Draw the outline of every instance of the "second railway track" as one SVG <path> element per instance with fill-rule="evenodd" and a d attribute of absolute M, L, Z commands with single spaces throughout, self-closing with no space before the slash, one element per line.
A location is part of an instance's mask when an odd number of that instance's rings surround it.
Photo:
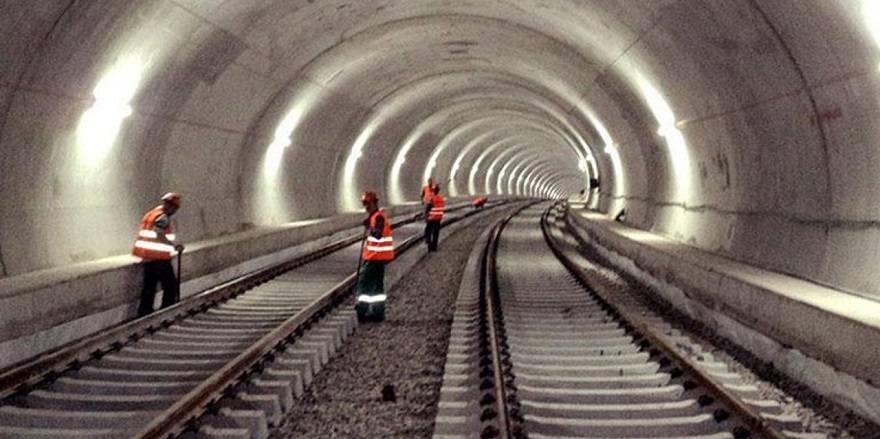
<path fill-rule="evenodd" d="M 456 341 L 466 346 L 451 346 L 435 438 L 478 437 L 581 438 L 801 438 L 825 436 L 801 432 L 798 418 L 782 414 L 778 403 L 761 399 L 755 387 L 745 383 L 722 362 L 718 362 L 649 309 L 615 291 L 599 294 L 587 287 L 584 272 L 597 269 L 577 255 L 576 244 L 561 231 L 562 208 L 547 212 L 547 204 L 526 209 L 498 226 L 497 240 L 486 247 L 481 297 L 476 284 L 462 290 L 452 330 Z"/>
<path fill-rule="evenodd" d="M 529 207 L 475 240 L 476 228 L 458 245 L 471 255 L 457 292 L 444 280 L 422 278 L 394 297 L 390 321 L 362 329 L 342 345 L 358 324 L 349 306 L 330 311 L 330 302 L 344 302 L 360 245 L 342 243 L 318 263 L 297 262 L 274 271 L 269 280 L 253 280 L 210 298 L 195 298 L 185 309 L 173 310 L 148 322 L 135 322 L 125 331 L 104 335 L 76 355 L 50 354 L 60 358 L 56 367 L 32 366 L 27 373 L 14 373 L 16 387 L 0 379 L 5 394 L 0 411 L 0 438 L 107 438 L 154 437 L 255 439 L 269 437 L 269 429 L 282 426 L 272 437 L 412 437 L 413 432 L 433 432 L 435 439 L 512 437 L 731 438 L 781 437 L 814 439 L 827 436 L 802 432 L 797 418 L 784 414 L 776 402 L 763 400 L 758 392 L 648 307 L 630 297 L 613 273 L 579 256 L 578 243 L 563 231 L 565 210 L 545 203 Z M 452 323 L 446 360 L 438 350 L 437 364 L 422 370 L 396 357 L 418 357 L 418 365 L 428 362 L 427 338 L 403 341 L 402 337 L 424 333 L 425 324 L 439 334 L 446 321 Z M 321 371 L 335 351 L 358 344 L 359 362 L 344 353 L 330 371 L 355 368 L 337 376 Z M 418 240 L 421 226 L 395 228 L 395 241 Z M 373 394 L 386 383 L 397 389 L 397 401 Z M 453 255 L 455 250 L 450 254 L 432 253 L 427 264 L 437 264 Z M 312 422 L 289 415 L 316 411 L 322 412 Z M 435 396 L 420 393 L 435 375 Z M 422 297 L 419 287 L 440 295 Z M 379 364 L 367 365 L 368 357 L 380 358 Z M 421 304 L 406 311 L 403 302 Z M 389 413 L 408 414 L 404 422 Z M 448 306 L 458 293 L 456 306 Z"/>

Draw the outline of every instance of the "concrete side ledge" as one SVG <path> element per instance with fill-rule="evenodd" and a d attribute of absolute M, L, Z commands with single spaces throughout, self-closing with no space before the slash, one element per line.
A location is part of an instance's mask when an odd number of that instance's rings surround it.
<path fill-rule="evenodd" d="M 679 288 L 683 296 L 676 306 L 693 308 L 694 302 L 709 310 L 722 314 L 747 327 L 752 328 L 779 344 L 784 350 L 795 350 L 875 387 L 880 381 L 880 303 L 809 282 L 726 259 L 649 232 L 633 229 L 599 214 L 572 209 L 569 221 L 583 236 L 629 260 L 638 268 L 658 280 Z M 709 317 L 718 325 L 722 318 L 714 315 Z M 693 309 L 683 309 L 693 315 Z"/>
<path fill-rule="evenodd" d="M 127 255 L 39 271 L 0 279 L 0 369 L 100 329 L 114 325 L 134 317 L 138 303 L 143 274 L 139 258 Z M 282 258 L 306 251 L 361 229 L 364 213 L 358 212 L 319 219 L 295 222 L 279 226 L 258 228 L 197 242 L 187 243 L 181 263 L 181 296 L 185 297 L 231 279 L 246 272 L 280 262 Z M 390 216 L 411 215 L 421 210 L 420 204 L 385 207 Z"/>

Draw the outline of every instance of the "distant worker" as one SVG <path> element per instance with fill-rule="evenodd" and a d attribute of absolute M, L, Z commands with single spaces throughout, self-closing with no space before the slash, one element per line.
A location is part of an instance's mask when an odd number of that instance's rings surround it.
<path fill-rule="evenodd" d="M 161 283 L 163 294 L 160 308 L 168 307 L 176 303 L 179 299 L 180 286 L 171 263 L 172 258 L 184 251 L 184 245 L 174 242 L 175 237 L 170 219 L 181 206 L 181 197 L 178 193 L 170 192 L 161 197 L 162 203 L 149 211 L 142 217 L 137 239 L 131 254 L 144 259 L 144 273 L 142 289 L 138 311 L 138 316 L 143 317 L 153 312 L 157 284 Z"/>
<path fill-rule="evenodd" d="M 435 185 L 433 178 L 429 177 L 426 185 L 422 187 L 421 194 L 421 201 L 423 208 L 423 214 L 427 215 L 427 205 L 430 201 L 431 197 L 433 194 L 433 188 Z"/>
<path fill-rule="evenodd" d="M 435 184 L 432 190 L 433 194 L 427 205 L 426 223 L 424 233 L 425 242 L 430 252 L 437 251 L 439 240 L 439 234 L 441 227 L 441 222 L 444 216 L 445 200 L 440 194 L 440 186 Z"/>
<path fill-rule="evenodd" d="M 486 200 L 486 198 L 481 196 L 479 196 L 474 199 L 472 206 L 475 208 L 483 208 L 485 204 Z"/>
<path fill-rule="evenodd" d="M 384 321 L 386 296 L 384 292 L 384 279 L 385 265 L 394 259 L 394 248 L 390 222 L 385 212 L 378 207 L 378 197 L 376 193 L 368 191 L 363 193 L 361 200 L 364 207 L 369 216 L 365 221 L 365 238 L 362 251 L 360 269 L 356 286 L 357 302 L 355 307 L 359 323 Z"/>

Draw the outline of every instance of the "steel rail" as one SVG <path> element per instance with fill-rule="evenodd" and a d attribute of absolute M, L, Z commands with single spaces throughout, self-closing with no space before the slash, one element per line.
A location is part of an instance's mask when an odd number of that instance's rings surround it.
<path fill-rule="evenodd" d="M 222 397 L 224 392 L 251 369 L 301 328 L 305 324 L 313 319 L 316 315 L 324 313 L 330 308 L 341 302 L 354 285 L 358 273 L 354 273 L 341 282 L 261 339 L 171 406 L 130 439 L 156 439 L 174 437 L 184 432 L 188 423 L 202 415 L 211 403 Z M 404 253 L 422 241 L 423 237 L 419 235 L 414 235 L 394 248 L 396 253 Z M 444 222 L 444 226 L 450 225 L 479 212 L 473 211 Z M 394 225 L 397 226 L 418 220 L 417 216 Z M 350 245 L 362 238 L 356 238 Z"/>
<path fill-rule="evenodd" d="M 229 281 L 183 300 L 175 305 L 158 311 L 148 316 L 120 324 L 84 338 L 22 364 L 0 371 L 0 400 L 18 394 L 25 394 L 35 387 L 58 377 L 67 370 L 79 367 L 83 363 L 120 349 L 126 344 L 170 325 L 174 322 L 206 311 L 216 305 L 231 299 L 294 268 L 354 244 L 363 239 L 361 234 L 353 234 L 305 254 Z M 335 303 L 340 303 L 351 288 L 356 274 L 352 274 L 257 342 L 178 401 L 141 431 L 142 437 L 164 437 L 181 432 L 203 413 L 206 407 L 223 396 L 223 392 L 278 345 Z M 421 240 L 420 233 L 399 244 L 396 249 L 402 254 Z M 472 210 L 457 217 L 447 218 L 445 226 L 488 210 Z M 393 229 L 419 220 L 418 215 L 393 222 Z M 462 206 L 448 211 L 462 210 L 470 206 Z"/>
<path fill-rule="evenodd" d="M 569 258 L 565 255 L 556 239 L 550 236 L 547 218 L 553 205 L 542 216 L 541 222 L 543 236 L 555 255 L 582 286 L 595 293 L 597 298 L 617 314 L 632 327 L 634 331 L 640 334 L 667 357 L 673 361 L 680 367 L 692 378 L 736 413 L 752 432 L 769 439 L 785 439 L 786 436 L 744 403 L 741 399 L 726 389 L 719 383 L 701 370 L 689 359 L 681 354 L 671 343 L 651 329 L 650 324 L 637 313 L 630 310 L 622 301 L 602 292 L 597 288 L 591 285 L 585 273 Z M 574 234 L 580 244 L 585 244 L 581 238 Z"/>
<path fill-rule="evenodd" d="M 494 384 L 492 391 L 495 408 L 495 431 L 484 431 L 483 437 L 488 437 L 506 439 L 518 437 L 519 426 L 514 424 L 515 417 L 511 411 L 506 388 L 507 381 L 505 376 L 504 365 L 500 339 L 504 337 L 503 319 L 500 313 L 500 300 L 497 276 L 497 268 L 496 261 L 499 241 L 504 228 L 509 221 L 523 210 L 537 203 L 533 202 L 524 204 L 501 220 L 494 227 L 487 241 L 481 262 L 481 272 L 480 293 L 486 302 L 484 311 L 486 320 L 487 340 L 491 365 L 491 371 Z"/>
<path fill-rule="evenodd" d="M 5 370 L 0 376 L 0 399 L 8 397 L 53 376 L 63 370 L 120 348 L 126 343 L 162 326 L 166 326 L 171 322 L 201 312 L 217 303 L 228 300 L 282 273 L 345 247 L 357 241 L 358 237 L 337 240 L 309 253 L 279 264 L 231 280 L 183 300 L 172 306 L 135 320 L 117 325 L 84 338 L 46 354 L 37 357 L 28 362 Z"/>
<path fill-rule="evenodd" d="M 205 412 L 212 402 L 219 400 L 227 389 L 235 385 L 236 381 L 278 347 L 283 344 L 305 324 L 342 301 L 353 286 L 357 273 L 354 273 L 290 318 L 238 356 L 158 416 L 149 424 L 129 439 L 154 439 L 174 437 L 184 432 L 189 422 L 195 420 Z M 422 241 L 423 237 L 415 234 L 395 248 L 395 253 L 404 253 Z M 444 222 L 444 226 L 453 224 L 479 212 L 473 211 Z M 415 221 L 417 217 L 395 224 L 395 226 Z M 350 245 L 363 238 L 357 237 Z"/>
<path fill-rule="evenodd" d="M 495 423 L 497 430 L 494 437 L 509 439 L 511 430 L 510 419 L 502 367 L 501 354 L 499 344 L 499 322 L 496 315 L 497 295 L 497 278 L 495 274 L 495 260 L 499 238 L 505 224 L 509 217 L 494 227 L 487 244 L 482 265 L 484 273 L 482 277 L 481 292 L 486 297 L 486 304 L 485 315 L 492 375 L 494 383 L 493 389 L 496 411 Z"/>
<path fill-rule="evenodd" d="M 172 322 L 203 311 L 218 303 L 226 301 L 280 274 L 344 248 L 362 239 L 361 235 L 352 235 L 332 242 L 310 252 L 292 259 L 228 281 L 182 300 L 174 305 L 157 311 L 149 315 L 116 325 L 79 339 L 26 361 L 0 371 L 0 401 L 44 381 L 53 379 L 55 375 L 89 360 L 119 349 L 125 344 L 163 326 L 167 326 Z M 391 225 L 395 228 L 417 221 L 417 216 L 397 221 Z M 451 209 L 453 211 L 464 209 L 465 206 Z M 467 216 L 476 212 L 469 212 Z"/>
<path fill-rule="evenodd" d="M 179 435 L 185 430 L 187 422 L 203 413 L 210 404 L 222 397 L 223 393 L 228 387 L 292 335 L 298 331 L 307 322 L 342 298 L 350 290 L 354 283 L 355 275 L 352 274 L 299 312 L 285 321 L 278 327 L 262 338 L 204 381 L 159 415 L 149 424 L 130 439 L 156 439 Z"/>

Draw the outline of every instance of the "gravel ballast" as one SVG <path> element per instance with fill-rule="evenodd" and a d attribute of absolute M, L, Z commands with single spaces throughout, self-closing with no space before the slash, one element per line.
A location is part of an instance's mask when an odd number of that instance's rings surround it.
<path fill-rule="evenodd" d="M 342 349 L 325 367 L 275 432 L 271 435 L 271 439 L 314 438 L 431 438 L 442 381 L 454 305 L 465 264 L 480 234 L 506 211 L 499 209 L 475 219 L 469 226 L 450 232 L 445 229 L 441 232 L 441 241 L 437 252 L 425 252 L 415 267 L 387 291 L 386 318 L 384 322 L 361 324 Z"/>
<path fill-rule="evenodd" d="M 432 437 L 455 301 L 466 261 L 483 231 L 508 211 L 500 209 L 456 231 L 442 230 L 439 252 L 428 253 L 418 250 L 422 255 L 412 270 L 406 273 L 389 290 L 385 322 L 360 325 L 339 353 L 327 364 L 270 439 L 315 438 L 428 438 Z M 830 402 L 776 372 L 772 365 L 764 364 L 734 344 L 684 316 L 667 308 L 679 328 L 752 383 L 760 387 L 764 397 L 780 401 L 789 413 L 798 413 L 808 431 L 825 434 L 829 439 L 880 438 L 877 426 Z M 615 270 L 644 298 L 657 299 L 650 290 L 619 270 Z M 589 256 L 610 266 L 601 256 L 587 249 Z M 658 310 L 667 306 L 662 301 L 655 304 Z"/>

